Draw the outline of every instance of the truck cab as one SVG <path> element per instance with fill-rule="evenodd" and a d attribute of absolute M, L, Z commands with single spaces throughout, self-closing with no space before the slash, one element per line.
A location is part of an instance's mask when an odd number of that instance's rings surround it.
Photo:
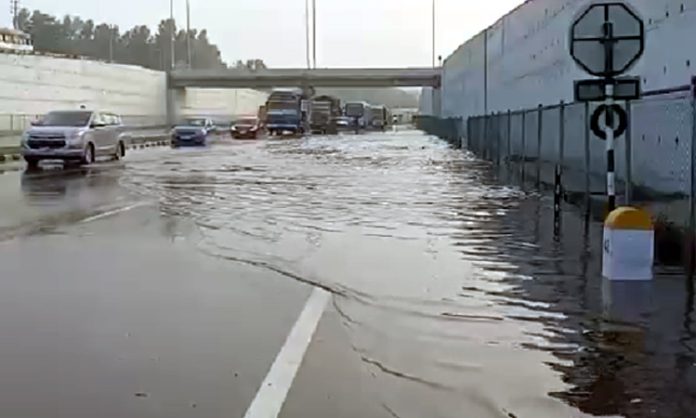
<path fill-rule="evenodd" d="M 303 95 L 301 91 L 293 90 L 279 90 L 272 91 L 266 103 L 266 117 L 264 125 L 270 135 L 280 135 L 287 132 L 294 134 L 304 134 L 306 125 L 306 114 L 302 108 Z"/>

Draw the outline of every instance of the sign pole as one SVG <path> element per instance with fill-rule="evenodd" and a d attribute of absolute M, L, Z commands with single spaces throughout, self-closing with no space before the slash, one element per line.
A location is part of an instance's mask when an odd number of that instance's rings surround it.
<path fill-rule="evenodd" d="M 607 205 L 608 213 L 611 213 L 616 207 L 615 173 L 614 127 L 613 121 L 614 117 L 612 108 L 614 103 L 613 97 L 614 91 L 613 85 L 611 83 L 607 83 L 605 88 L 607 97 L 606 102 L 607 107 L 605 124 L 606 144 L 606 160 L 607 170 L 606 174 L 607 188 L 607 197 L 608 201 Z"/>

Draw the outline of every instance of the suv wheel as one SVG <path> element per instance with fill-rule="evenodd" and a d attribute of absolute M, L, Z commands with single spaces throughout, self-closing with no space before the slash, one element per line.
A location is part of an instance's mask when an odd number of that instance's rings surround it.
<path fill-rule="evenodd" d="M 94 151 L 94 147 L 91 143 L 86 146 L 84 155 L 82 159 L 82 164 L 86 165 L 93 164 L 95 160 Z"/>
<path fill-rule="evenodd" d="M 116 147 L 116 150 L 114 155 L 114 159 L 117 161 L 124 157 L 125 155 L 125 147 L 123 143 L 121 142 L 119 142 Z"/>

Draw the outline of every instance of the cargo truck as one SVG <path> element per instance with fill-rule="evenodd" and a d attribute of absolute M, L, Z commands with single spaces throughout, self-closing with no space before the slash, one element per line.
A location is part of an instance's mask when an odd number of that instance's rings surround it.
<path fill-rule="evenodd" d="M 319 96 L 312 99 L 310 103 L 310 125 L 312 133 L 327 134 L 337 134 L 337 120 L 341 115 L 340 99 L 330 96 Z"/>
<path fill-rule="evenodd" d="M 306 117 L 306 112 L 303 111 L 302 104 L 305 98 L 301 89 L 275 89 L 268 98 L 265 106 L 266 110 L 265 127 L 270 135 L 280 135 L 285 133 L 298 134 L 303 134 L 307 128 Z"/>

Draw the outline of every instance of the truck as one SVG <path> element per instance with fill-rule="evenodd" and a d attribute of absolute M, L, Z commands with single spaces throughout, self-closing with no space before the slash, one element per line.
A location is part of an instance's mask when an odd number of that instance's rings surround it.
<path fill-rule="evenodd" d="M 391 115 L 388 108 L 382 105 L 372 107 L 372 117 L 373 115 L 372 123 L 372 127 L 375 129 L 384 131 L 391 122 Z"/>
<path fill-rule="evenodd" d="M 270 135 L 280 135 L 286 132 L 293 134 L 303 134 L 306 129 L 306 112 L 303 111 L 302 104 L 305 99 L 304 94 L 301 89 L 274 89 L 266 101 L 266 115 L 264 123 L 265 127 Z"/>
<path fill-rule="evenodd" d="M 337 134 L 337 120 L 341 115 L 341 111 L 340 100 L 336 97 L 324 95 L 313 98 L 310 103 L 310 126 L 312 133 L 329 134 Z"/>
<path fill-rule="evenodd" d="M 367 129 L 372 118 L 371 113 L 371 108 L 369 104 L 365 102 L 346 102 L 344 109 L 344 115 L 352 119 L 353 123 L 353 127 L 356 133 L 361 129 Z"/>

